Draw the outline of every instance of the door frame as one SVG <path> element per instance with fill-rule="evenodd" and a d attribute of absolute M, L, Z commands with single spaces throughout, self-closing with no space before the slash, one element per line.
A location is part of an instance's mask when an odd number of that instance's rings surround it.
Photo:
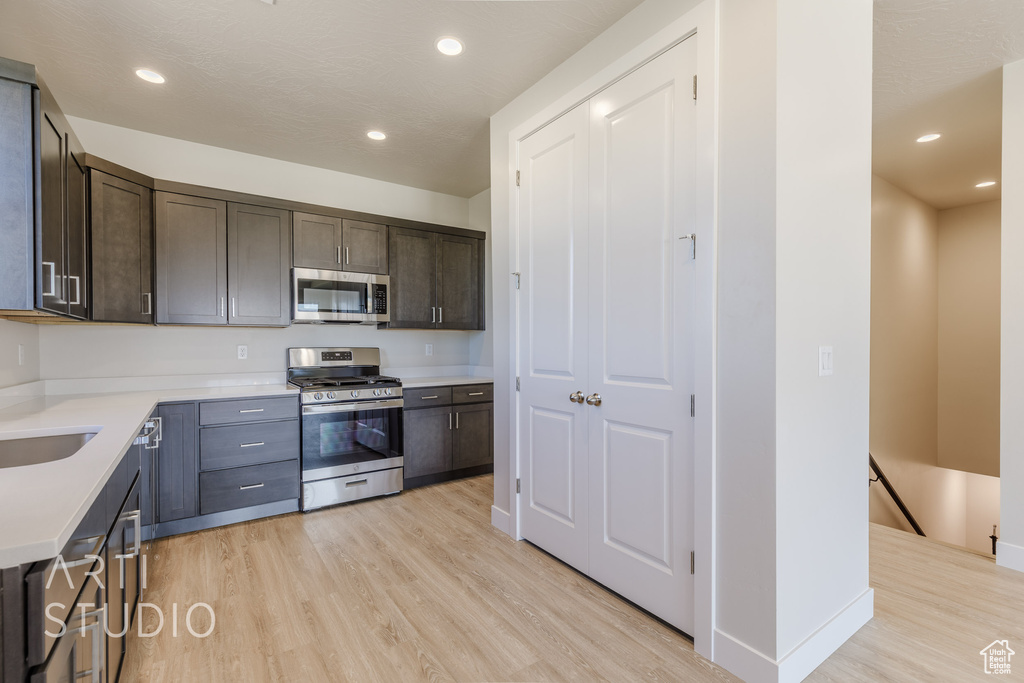
<path fill-rule="evenodd" d="M 717 275 L 718 135 L 718 9 L 716 0 L 706 0 L 560 97 L 510 132 L 508 158 L 515 163 L 508 175 L 509 217 L 509 273 L 519 273 L 519 205 L 515 169 L 519 168 L 519 145 L 523 139 L 688 38 L 698 36 L 696 159 L 696 258 L 694 347 L 695 351 L 694 538 L 695 564 L 694 599 L 694 650 L 713 662 L 715 598 L 716 412 Z M 520 374 L 519 311 L 518 289 L 509 287 L 509 385 L 514 395 L 509 403 L 510 470 L 509 475 L 509 534 L 521 541 L 519 500 L 515 484 L 520 475 L 519 394 L 515 392 L 516 379 Z"/>

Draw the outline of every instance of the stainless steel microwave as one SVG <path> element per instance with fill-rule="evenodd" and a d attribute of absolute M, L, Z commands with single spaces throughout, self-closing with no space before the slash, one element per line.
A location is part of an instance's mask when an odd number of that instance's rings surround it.
<path fill-rule="evenodd" d="M 301 268 L 293 268 L 292 273 L 293 322 L 320 323 L 335 322 L 373 324 L 390 321 L 389 276 L 381 275 Z"/>

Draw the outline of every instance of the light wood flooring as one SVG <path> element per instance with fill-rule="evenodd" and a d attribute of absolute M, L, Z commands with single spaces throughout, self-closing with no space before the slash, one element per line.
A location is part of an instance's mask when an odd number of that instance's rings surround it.
<path fill-rule="evenodd" d="M 165 612 L 164 630 L 152 639 L 131 635 L 122 681 L 639 681 L 730 681 L 739 680 L 694 653 L 691 641 L 527 543 L 514 541 L 489 525 L 493 477 L 483 476 L 304 515 L 294 514 L 160 540 L 149 550 L 147 601 Z M 1024 575 L 996 567 L 990 560 L 881 527 L 872 527 L 871 575 L 875 593 L 875 618 L 811 675 L 810 681 L 942 681 L 985 680 L 978 651 L 997 637 L 1024 646 Z M 205 640 L 190 636 L 183 623 L 186 609 L 199 601 L 211 605 L 216 615 L 215 629 Z M 143 630 L 152 632 L 159 622 L 154 609 L 142 614 Z M 191 626 L 200 633 L 209 625 L 202 608 L 195 611 Z M 178 636 L 172 634 L 172 604 L 178 603 Z"/>

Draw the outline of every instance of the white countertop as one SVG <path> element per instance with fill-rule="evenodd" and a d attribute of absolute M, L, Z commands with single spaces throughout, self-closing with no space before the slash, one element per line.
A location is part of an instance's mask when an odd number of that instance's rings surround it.
<path fill-rule="evenodd" d="M 441 376 L 437 377 L 415 377 L 401 380 L 403 388 L 418 388 L 432 386 L 476 384 L 493 384 L 493 378 L 475 376 Z"/>
<path fill-rule="evenodd" d="M 224 387 L 184 389 L 180 388 L 139 392 L 42 396 L 26 400 L 0 410 L 0 439 L 99 431 L 73 456 L 55 462 L 0 469 L 0 568 L 48 559 L 57 556 L 98 495 L 158 402 L 168 402 L 292 394 L 298 393 L 284 384 L 260 384 Z"/>

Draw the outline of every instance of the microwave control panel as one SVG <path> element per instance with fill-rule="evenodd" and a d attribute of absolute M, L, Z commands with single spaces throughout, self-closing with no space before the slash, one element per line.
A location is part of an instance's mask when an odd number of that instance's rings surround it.
<path fill-rule="evenodd" d="M 383 286 L 375 285 L 373 287 L 374 292 L 373 297 L 374 313 L 379 314 L 386 314 L 388 311 L 387 292 L 387 288 Z"/>

